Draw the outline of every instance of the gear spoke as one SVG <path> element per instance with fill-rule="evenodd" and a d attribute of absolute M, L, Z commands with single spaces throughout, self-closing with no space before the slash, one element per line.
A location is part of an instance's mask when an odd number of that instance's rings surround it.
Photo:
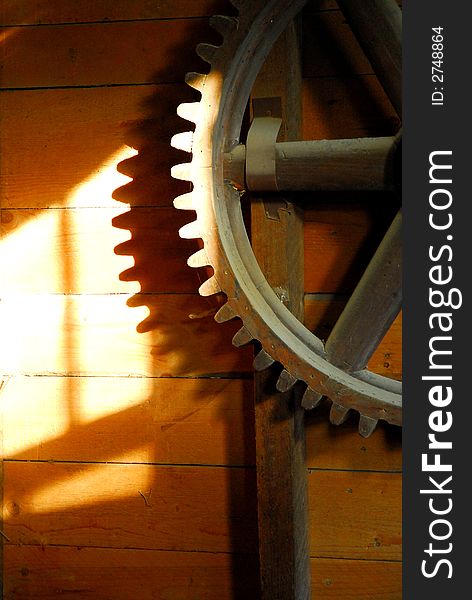
<path fill-rule="evenodd" d="M 401 117 L 402 41 L 402 18 L 401 11 L 395 0 L 338 0 L 338 4 L 350 25 L 360 45 L 370 62 L 376 75 L 397 112 Z"/>
<path fill-rule="evenodd" d="M 333 364 L 350 372 L 364 369 L 373 353 L 400 311 L 402 299 L 401 210 L 395 218 L 327 340 L 325 347 L 328 360 Z"/>

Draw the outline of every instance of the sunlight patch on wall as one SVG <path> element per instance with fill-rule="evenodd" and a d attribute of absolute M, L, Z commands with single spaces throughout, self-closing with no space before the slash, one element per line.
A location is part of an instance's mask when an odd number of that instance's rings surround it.
<path fill-rule="evenodd" d="M 112 462 L 124 463 L 117 465 L 88 463 L 83 465 L 57 464 L 57 476 L 62 476 L 62 479 L 48 480 L 39 488 L 34 489 L 26 482 L 18 482 L 16 486 L 11 487 L 9 494 L 5 495 L 4 519 L 7 523 L 11 516 L 11 504 L 23 507 L 21 512 L 33 515 L 76 509 L 81 506 L 85 506 L 108 502 L 115 502 L 128 498 L 136 498 L 139 502 L 143 502 L 140 492 L 146 494 L 152 486 L 154 473 L 152 467 L 128 468 L 129 463 L 144 462 L 142 457 L 151 457 L 151 449 L 143 447 L 123 454 L 114 456 Z"/>
<path fill-rule="evenodd" d="M 69 424 L 69 416 L 66 411 L 63 393 L 55 396 L 49 396 L 46 400 L 32 390 L 24 378 L 13 378 L 6 383 L 3 393 L 2 407 L 4 431 L 3 442 L 3 455 L 5 459 L 13 458 L 27 448 L 35 447 L 39 448 L 41 444 L 65 434 Z M 30 459 L 39 458 L 39 456 L 32 456 Z"/>
<path fill-rule="evenodd" d="M 67 198 L 66 205 L 70 207 L 91 207 L 110 206 L 110 200 L 114 191 L 119 187 L 129 182 L 130 178 L 122 174 L 117 171 L 117 165 L 122 161 L 138 154 L 137 150 L 125 145 L 124 145 L 99 166 L 94 173 L 85 179 L 72 189 Z M 124 203 L 112 200 L 118 206 L 122 208 Z"/>
<path fill-rule="evenodd" d="M 90 375 L 143 375 L 149 371 L 150 334 L 143 335 L 136 332 L 136 324 L 145 319 L 149 314 L 149 310 L 145 305 L 131 309 L 126 305 L 126 295 L 85 295 L 81 296 L 33 295 L 5 295 L 0 304 L 0 326 L 3 339 L 9 339 L 9 344 L 0 344 L 0 362 L 3 372 L 9 374 L 30 374 L 53 375 L 57 374 Z M 64 336 L 64 331 L 70 332 L 70 336 Z"/>
<path fill-rule="evenodd" d="M 113 191 L 130 180 L 116 170 L 117 163 L 126 158 L 135 155 L 135 151 L 125 146 L 103 163 L 93 175 L 71 190 L 64 207 L 41 210 L 25 209 L 1 210 L 0 257 L 0 277 L 3 293 L 106 293 L 113 292 L 136 293 L 140 288 L 138 282 L 123 282 L 118 278 L 121 272 L 133 266 L 133 257 L 115 254 L 114 248 L 129 239 L 129 231 L 118 229 L 112 225 L 112 220 L 128 206 L 111 198 Z"/>
<path fill-rule="evenodd" d="M 81 424 L 89 424 L 93 422 L 118 413 L 139 405 L 143 403 L 147 398 L 151 396 L 153 389 L 153 382 L 149 379 L 139 378 L 139 386 L 134 386 L 139 389 L 139 393 L 131 394 L 129 386 L 120 382 L 119 380 L 108 386 L 113 391 L 112 395 L 97 397 L 95 382 L 89 378 L 82 383 L 80 404 Z"/>
<path fill-rule="evenodd" d="M 142 378 L 131 380 L 127 378 L 106 378 L 90 377 L 82 378 L 48 377 L 34 378 L 15 375 L 7 380 L 1 392 L 3 417 L 3 451 L 5 459 L 40 460 L 85 460 L 90 458 L 108 460 L 110 455 L 116 452 L 116 444 L 120 445 L 128 430 L 133 431 L 136 424 L 127 422 L 152 395 L 153 391 L 152 381 Z M 142 438 L 128 439 L 124 447 L 139 445 L 147 433 L 141 429 Z M 68 435 L 71 421 L 76 423 Z"/>
<path fill-rule="evenodd" d="M 8 27 L 10 28 L 5 28 L 1 31 L 0 32 L 0 45 L 3 44 L 21 30 L 21 28 L 19 27 Z"/>

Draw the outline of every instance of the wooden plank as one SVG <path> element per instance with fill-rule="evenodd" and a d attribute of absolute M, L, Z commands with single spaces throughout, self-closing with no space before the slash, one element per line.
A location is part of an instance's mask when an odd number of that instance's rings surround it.
<path fill-rule="evenodd" d="M 161 0 L 157 2 L 150 0 L 103 0 L 62 0 L 58 2 L 51 2 L 47 0 L 2 0 L 2 9 L 0 25 L 38 25 L 68 23 L 80 23 L 94 21 L 102 21 L 106 23 L 115 21 L 141 19 L 173 19 L 185 17 L 191 17 L 210 16 L 228 7 L 225 2 L 212 0 Z"/>
<path fill-rule="evenodd" d="M 122 454 L 128 452 L 135 462 L 153 462 L 175 464 L 253 465 L 255 456 L 252 398 L 252 382 L 247 380 L 192 380 L 132 378 L 30 377 L 13 376 L 3 390 L 4 458 L 20 460 L 77 461 L 111 461 L 117 450 Z M 401 471 L 401 429 L 380 424 L 374 435 L 366 439 L 359 437 L 355 418 L 350 419 L 340 427 L 333 427 L 328 420 L 329 409 L 327 405 L 306 414 L 307 464 L 311 468 Z"/>
<path fill-rule="evenodd" d="M 400 314 L 397 318 L 368 363 L 368 368 L 382 375 L 401 380 L 402 370 L 402 315 Z M 305 325 L 321 339 L 326 340 L 345 304 L 346 299 L 328 298 L 308 296 L 305 301 Z"/>
<path fill-rule="evenodd" d="M 220 38 L 208 25 L 208 19 L 193 19 L 144 21 L 17 28 L 5 36 L 0 64 L 2 70 L 1 89 L 47 87 L 78 86 L 182 82 L 187 71 L 201 71 L 204 64 L 195 52 L 196 45 L 201 41 L 214 42 Z"/>
<path fill-rule="evenodd" d="M 170 467 L 145 465 L 111 464 L 9 462 L 5 461 L 5 532 L 12 544 L 87 546 L 114 548 L 134 548 L 187 551 L 256 553 L 257 549 L 257 536 L 254 469 L 202 467 Z"/>
<path fill-rule="evenodd" d="M 116 200 L 135 206 L 158 205 L 171 206 L 174 196 L 187 191 L 189 186 L 170 177 L 170 165 L 183 161 L 183 153 L 170 149 L 169 142 L 172 135 L 186 126 L 176 113 L 178 102 L 193 97 L 186 84 L 154 86 L 57 90 L 43 90 L 0 93 L 0 107 L 2 114 L 2 127 L 0 131 L 0 149 L 2 157 L 0 164 L 0 194 L 2 208 L 91 207 L 117 207 Z M 135 155 L 138 150 L 139 155 L 118 166 L 125 158 Z M 119 171 L 134 179 L 133 183 L 117 172 L 117 165 Z"/>
<path fill-rule="evenodd" d="M 240 325 L 236 320 L 220 326 L 214 322 L 215 301 L 195 295 L 152 295 L 144 294 L 128 299 L 122 295 L 63 296 L 59 295 L 23 295 L 4 297 L 1 304 L 0 323 L 2 334 L 10 343 L 1 345 L 0 362 L 3 374 L 49 374 L 150 376 L 157 377 L 220 376 L 252 373 L 251 348 L 236 350 L 230 341 Z"/>
<path fill-rule="evenodd" d="M 175 84 L 155 86 L 9 92 L 0 94 L 0 107 L 2 112 L 0 182 L 3 208 L 39 208 L 59 206 L 117 206 L 111 197 L 134 206 L 153 205 L 171 205 L 173 197 L 188 190 L 186 184 L 170 177 L 170 165 L 187 160 L 183 154 L 168 147 L 171 135 L 188 127 L 175 113 L 178 103 L 192 97 L 188 86 Z M 377 106 L 368 95 L 369 89 L 362 86 L 362 80 L 375 88 L 372 78 L 361 80 L 312 79 L 304 82 L 304 139 L 355 137 L 366 135 L 390 135 L 394 129 L 390 118 L 396 119 L 392 112 L 383 108 L 377 117 Z M 126 145 L 139 150 L 139 155 L 120 167 L 121 171 L 134 178 L 133 182 L 113 192 L 127 181 L 116 173 L 116 164 L 131 154 Z"/>
<path fill-rule="evenodd" d="M 305 293 L 351 293 L 362 275 L 391 221 L 396 209 L 395 204 L 370 202 L 359 205 L 347 205 L 345 199 L 338 204 L 335 200 L 328 204 L 324 198 L 318 206 L 306 211 L 306 218 L 304 228 L 305 278 Z"/>
<path fill-rule="evenodd" d="M 4 600 L 45 600 L 61 595 L 75 595 L 81 598 L 97 600 L 129 600 L 134 597 L 143 600 L 154 600 L 158 597 L 168 600 L 180 600 L 194 598 L 201 600 L 232 600 L 237 593 L 239 598 L 256 598 L 258 587 L 257 559 L 253 556 L 189 552 L 168 552 L 144 550 L 59 547 L 16 547 L 9 545 L 6 552 L 5 569 L 5 591 Z"/>
<path fill-rule="evenodd" d="M 47 599 L 58 593 L 79 593 L 85 598 L 123 600 L 139 596 L 143 600 L 152 600 L 156 593 L 166 594 L 168 599 L 188 598 L 191 593 L 204 600 L 231 600 L 236 592 L 245 598 L 257 597 L 257 564 L 252 556 L 202 553 L 169 552 L 140 550 L 58 547 L 15 547 L 8 544 L 6 548 L 5 569 L 5 600 L 21 597 L 25 600 Z M 320 559 L 311 559 L 313 596 L 333 600 L 398 600 L 401 596 L 401 563 L 392 562 Z"/>
<path fill-rule="evenodd" d="M 354 372 L 365 368 L 387 332 L 401 311 L 402 295 L 402 240 L 401 235 L 402 215 L 399 211 L 369 263 L 366 269 L 338 319 L 325 344 L 325 349 L 329 362 L 341 368 Z"/>
<path fill-rule="evenodd" d="M 189 221 L 189 215 L 173 208 L 132 208 L 128 212 L 120 203 L 115 208 L 67 209 L 61 210 L 47 209 L 39 215 L 37 209 L 0 210 L 0 236 L 3 241 L 0 247 L 0 277 L 4 293 L 129 293 L 133 292 L 158 293 L 163 291 L 177 293 L 193 293 L 199 287 L 199 271 L 187 267 L 187 258 L 199 248 L 196 242 L 179 238 L 178 229 Z M 24 250 L 33 242 L 35 249 L 34 255 Z"/>
<path fill-rule="evenodd" d="M 395 135 L 399 127 L 399 119 L 374 75 L 361 75 L 348 77 L 316 78 L 305 79 L 303 83 L 303 139 L 336 139 Z"/>
<path fill-rule="evenodd" d="M 11 377 L 2 393 L 3 425 L 3 454 L 6 459 L 23 460 L 112 462 L 118 454 L 121 460 L 129 454 L 129 462 L 144 463 L 212 465 L 254 465 L 254 436 L 252 384 L 251 380 L 197 379 L 166 379 L 98 377 Z"/>
<path fill-rule="evenodd" d="M 400 472 L 402 468 L 401 428 L 380 422 L 374 434 L 367 438 L 362 438 L 359 434 L 358 428 L 359 416 L 355 414 L 349 416 L 346 422 L 339 426 L 332 426 L 329 421 L 330 402 L 325 402 L 321 405 L 307 414 L 305 419 L 307 454 L 307 464 L 309 468 L 328 469 L 360 470 Z"/>
<path fill-rule="evenodd" d="M 311 557 L 339 558 L 401 560 L 401 475 L 392 473 L 373 473 L 342 471 L 311 471 L 308 481 L 309 491 Z"/>
<path fill-rule="evenodd" d="M 87 546 L 207 551 L 212 552 L 255 552 L 257 543 L 255 493 L 255 473 L 253 469 L 235 468 L 170 467 L 131 464 L 43 463 L 5 461 L 5 532 L 13 544 Z M 399 474 L 332 471 L 313 471 L 309 476 L 309 489 L 311 557 L 401 560 L 401 478 Z"/>
<path fill-rule="evenodd" d="M 4 467 L 3 444 L 3 435 L 4 430 L 3 421 L 3 415 L 0 409 L 0 442 L 2 450 L 0 454 L 0 506 L 2 510 L 2 513 L 0 517 L 0 586 L 0 597 L 4 598 L 4 545 L 5 541 L 3 529 L 4 525 L 3 509 L 4 505 L 3 491 L 4 489 Z M 2 391 L 6 381 L 0 377 L 0 394 Z"/>
<path fill-rule="evenodd" d="M 198 289 L 201 278 L 196 270 L 187 267 L 186 260 L 197 248 L 196 241 L 182 240 L 178 235 L 178 229 L 191 220 L 190 214 L 168 207 L 158 208 L 132 207 L 127 211 L 121 203 L 115 202 L 113 208 L 88 208 L 40 211 L 33 209 L 1 209 L 0 275 L 5 293 L 127 293 L 141 291 L 147 293 L 171 292 L 190 293 Z M 305 291 L 309 293 L 348 293 L 354 288 L 376 247 L 389 211 L 378 208 L 343 205 L 337 207 L 322 205 L 306 212 L 307 219 L 304 226 L 305 260 Z M 33 240 L 35 247 L 34 258 L 24 250 Z M 102 201 L 98 194 L 95 200 Z M 139 285 L 130 281 L 139 281 Z"/>
<path fill-rule="evenodd" d="M 311 563 L 312 573 L 312 593 L 314 598 L 322 598 L 328 600 L 373 600 L 399 600 L 402 596 L 402 582 L 401 563 L 395 562 L 320 559 L 312 559 Z"/>
<path fill-rule="evenodd" d="M 282 394 L 278 393 L 275 386 L 281 369 L 271 367 L 255 375 L 255 424 L 261 590 L 263 599 L 306 600 L 310 597 L 310 575 L 309 571 L 307 489 L 305 457 L 304 414 L 299 398 L 290 390 Z M 297 318 L 303 319 L 303 215 L 293 206 L 277 219 L 267 219 L 265 198 L 255 198 L 251 207 L 251 231 L 253 251 L 269 284 L 285 293 L 288 307 Z M 264 112 L 258 113 L 256 99 L 280 97 L 281 112 L 272 116 L 282 118 L 282 130 L 279 136 L 281 141 L 296 139 L 301 132 L 301 74 L 299 70 L 299 51 L 298 26 L 293 22 L 274 46 L 259 74 L 252 91 L 253 117 L 267 116 Z"/>

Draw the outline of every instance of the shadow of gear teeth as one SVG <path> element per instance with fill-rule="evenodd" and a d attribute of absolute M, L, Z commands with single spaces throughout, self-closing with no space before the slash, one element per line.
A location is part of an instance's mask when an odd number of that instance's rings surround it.
<path fill-rule="evenodd" d="M 188 264 L 194 268 L 211 266 L 215 272 L 198 290 L 203 297 L 224 291 L 227 300 L 214 317 L 220 323 L 239 317 L 244 324 L 233 338 L 233 344 L 239 347 L 258 339 L 263 348 L 254 359 L 255 370 L 265 369 L 278 360 L 284 367 L 277 383 L 277 390 L 286 391 L 302 380 L 307 386 L 301 403 L 308 409 L 316 407 L 322 397 L 326 395 L 332 402 L 330 421 L 336 425 L 344 422 L 352 408 L 360 413 L 359 430 L 362 436 L 370 435 L 380 419 L 400 426 L 402 410 L 401 383 L 368 371 L 347 372 L 327 362 L 323 342 L 301 324 L 282 303 L 267 282 L 254 257 L 243 221 L 240 200 L 241 193 L 225 179 L 224 156 L 238 145 L 243 116 L 255 78 L 276 39 L 303 6 L 307 0 L 250 0 L 232 0 L 239 13 L 238 17 L 214 16 L 210 24 L 224 37 L 221 46 L 198 44 L 196 51 L 211 66 L 209 74 L 187 73 L 186 83 L 202 94 L 199 102 L 181 104 L 176 111 L 181 118 L 195 124 L 195 131 L 176 134 L 171 141 L 173 146 L 192 154 L 191 162 L 175 165 L 172 169 L 172 177 L 193 183 L 192 191 L 176 198 L 174 204 L 177 209 L 196 211 L 196 220 L 180 228 L 180 237 L 188 239 L 201 238 L 205 247 L 189 257 Z"/>

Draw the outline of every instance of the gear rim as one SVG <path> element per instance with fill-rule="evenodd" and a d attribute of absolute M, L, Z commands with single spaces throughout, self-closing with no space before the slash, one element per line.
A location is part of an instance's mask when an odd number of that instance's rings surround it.
<path fill-rule="evenodd" d="M 238 145 L 243 115 L 255 78 L 272 45 L 288 23 L 305 4 L 306 0 L 254 2 L 232 0 L 239 11 L 238 18 L 218 16 L 212 18 L 211 23 L 223 36 L 222 46 L 198 45 L 197 52 L 212 67 L 207 75 L 187 74 L 186 82 L 201 93 L 201 102 L 179 105 L 178 115 L 195 124 L 195 132 L 174 135 L 172 145 L 192 153 L 192 162 L 174 166 L 172 173 L 174 177 L 193 183 L 193 191 L 175 199 L 176 208 L 196 211 L 197 219 L 180 230 L 181 237 L 202 239 L 205 247 L 189 258 L 189 265 L 193 267 L 211 266 L 215 273 L 199 289 L 203 296 L 223 291 L 228 299 L 215 317 L 219 323 L 239 316 L 244 323 L 233 339 L 234 345 L 240 346 L 258 339 L 264 348 L 255 360 L 255 368 L 264 368 L 276 361 L 284 366 L 277 388 L 284 392 L 300 380 L 307 384 L 305 404 L 316 404 L 317 394 L 325 395 L 333 402 L 331 420 L 338 424 L 344 421 L 351 408 L 360 412 L 360 433 L 369 436 L 379 419 L 397 425 L 401 425 L 401 383 L 366 370 L 353 373 L 346 372 L 326 361 L 322 342 L 294 317 L 282 303 L 265 279 L 253 254 L 243 221 L 240 203 L 240 193 L 225 178 L 223 156 Z"/>

